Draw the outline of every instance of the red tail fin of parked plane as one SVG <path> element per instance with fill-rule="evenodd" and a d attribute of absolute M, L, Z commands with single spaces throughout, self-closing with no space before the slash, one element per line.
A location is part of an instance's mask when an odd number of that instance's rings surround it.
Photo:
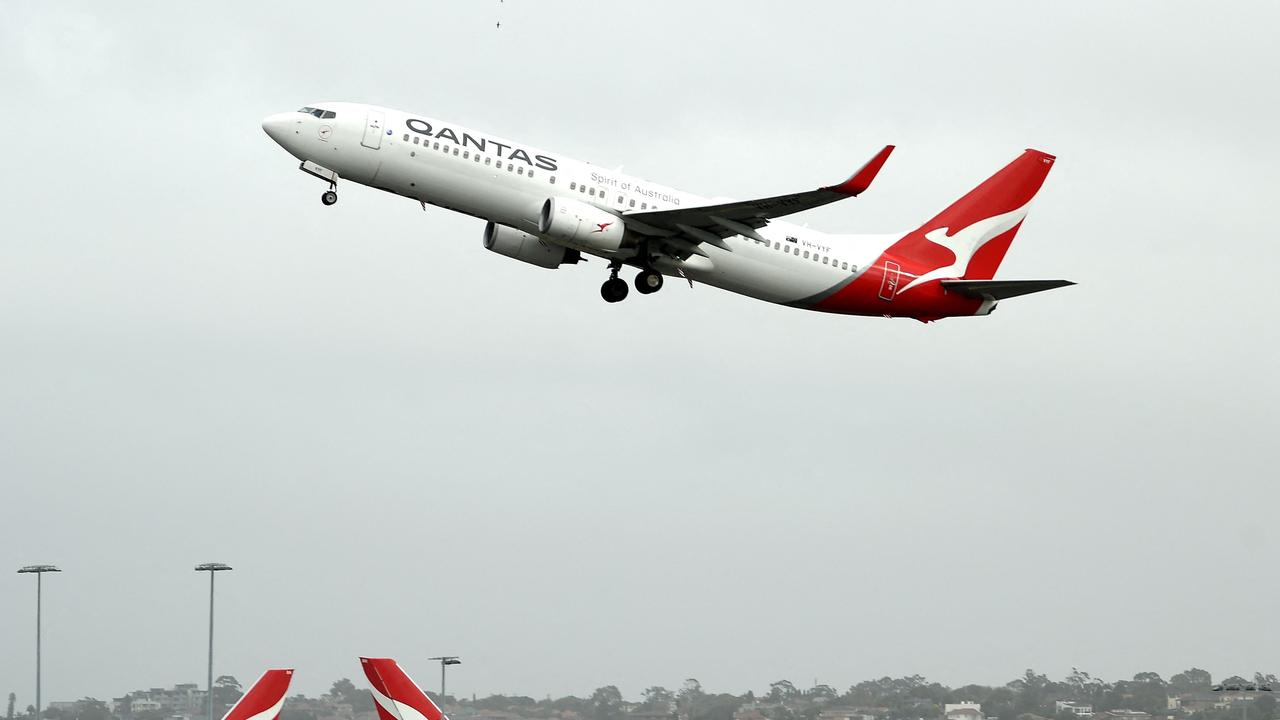
<path fill-rule="evenodd" d="M 397 664 L 392 658 L 365 658 L 359 659 L 370 684 L 380 720 L 442 720 L 446 717 L 440 709 Z"/>
<path fill-rule="evenodd" d="M 223 716 L 223 720 L 276 720 L 282 708 L 293 674 L 293 669 L 271 669 L 266 671 L 244 696 Z"/>

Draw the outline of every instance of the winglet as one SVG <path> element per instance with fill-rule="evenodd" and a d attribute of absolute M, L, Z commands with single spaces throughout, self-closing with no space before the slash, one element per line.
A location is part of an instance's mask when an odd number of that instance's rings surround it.
<path fill-rule="evenodd" d="M 293 669 L 272 669 L 266 671 L 262 676 L 250 689 L 224 716 L 223 720 L 276 720 L 282 708 L 293 673 Z"/>
<path fill-rule="evenodd" d="M 896 146 L 887 144 L 881 151 L 852 176 L 845 181 L 837 185 L 821 188 L 826 190 L 852 196 L 856 196 L 867 189 L 885 163 Z"/>

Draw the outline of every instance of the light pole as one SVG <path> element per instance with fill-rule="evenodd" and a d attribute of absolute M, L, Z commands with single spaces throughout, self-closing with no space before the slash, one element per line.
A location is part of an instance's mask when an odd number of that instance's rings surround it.
<path fill-rule="evenodd" d="M 213 720 L 214 714 L 214 702 L 212 690 L 213 674 L 213 643 L 214 621 L 214 579 L 217 571 L 231 571 L 232 567 L 223 563 L 204 563 L 194 567 L 197 572 L 209 572 L 209 632 L 208 655 L 207 688 L 208 720 Z"/>
<path fill-rule="evenodd" d="M 40 720 L 41 714 L 41 611 L 42 589 L 42 574 L 49 572 L 62 572 L 54 565 L 31 565 L 20 568 L 17 572 L 24 574 L 37 574 L 37 605 L 36 628 L 36 681 L 35 706 L 36 720 Z"/>
<path fill-rule="evenodd" d="M 458 656 L 440 656 L 429 658 L 429 660 L 439 661 L 441 666 L 441 685 L 440 700 L 442 704 L 444 701 L 446 685 L 446 668 L 451 665 L 460 665 L 461 661 Z"/>

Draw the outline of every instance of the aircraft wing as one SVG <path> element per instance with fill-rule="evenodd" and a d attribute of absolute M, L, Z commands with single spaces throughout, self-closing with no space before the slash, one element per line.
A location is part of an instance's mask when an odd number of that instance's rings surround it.
<path fill-rule="evenodd" d="M 848 179 L 838 184 L 813 190 L 765 198 L 712 205 L 624 214 L 627 229 L 647 235 L 662 237 L 681 236 L 690 240 L 694 252 L 698 252 L 695 245 L 705 242 L 724 248 L 723 238 L 740 235 L 763 241 L 755 230 L 768 224 L 769 220 L 808 210 L 851 197 L 855 197 L 867 189 L 894 149 L 894 145 L 888 145 Z"/>

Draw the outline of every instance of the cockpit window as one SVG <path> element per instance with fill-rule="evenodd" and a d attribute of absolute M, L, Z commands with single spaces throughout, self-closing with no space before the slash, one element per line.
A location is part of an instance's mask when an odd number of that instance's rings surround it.
<path fill-rule="evenodd" d="M 320 117 L 323 119 L 331 119 L 336 118 L 336 113 L 333 111 L 324 111 Z"/>
<path fill-rule="evenodd" d="M 315 108 L 309 107 L 304 107 L 300 109 L 299 108 L 298 112 L 306 114 L 310 114 L 315 112 Z"/>
<path fill-rule="evenodd" d="M 320 109 L 314 109 L 311 114 L 316 117 L 319 118 L 323 117 L 324 111 Z"/>

